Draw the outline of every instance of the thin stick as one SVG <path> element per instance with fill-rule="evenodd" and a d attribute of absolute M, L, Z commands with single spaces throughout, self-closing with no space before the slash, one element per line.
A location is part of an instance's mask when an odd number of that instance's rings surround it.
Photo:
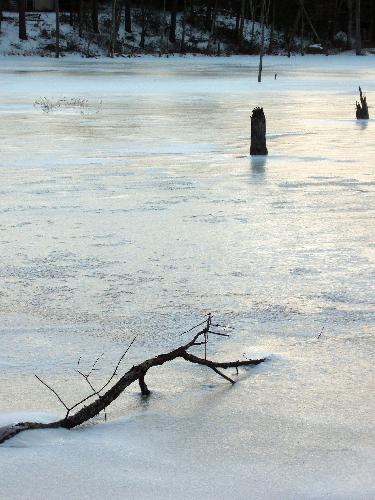
<path fill-rule="evenodd" d="M 232 384 L 235 384 L 235 381 L 221 372 L 215 367 L 213 366 L 211 366 L 209 367 L 219 375 L 228 381 Z"/>
<path fill-rule="evenodd" d="M 91 370 L 89 372 L 87 375 L 88 378 L 94 370 L 96 365 L 97 365 L 98 361 L 103 357 L 104 353 L 104 351 L 96 360 L 92 366 Z"/>
<path fill-rule="evenodd" d="M 317 338 L 318 340 L 321 336 L 325 328 L 325 325 L 324 325 L 321 330 L 321 331 L 318 336 Z"/>
<path fill-rule="evenodd" d="M 93 392 L 93 395 L 98 395 L 99 398 L 101 398 L 101 396 L 97 390 L 95 388 L 89 379 L 90 374 L 91 372 L 87 375 L 84 374 L 78 370 L 74 370 L 78 373 L 84 378 L 89 386 Z M 104 416 L 106 422 L 107 418 L 106 410 L 104 407 Z"/>
<path fill-rule="evenodd" d="M 101 392 L 106 387 L 107 387 L 114 377 L 116 376 L 119 366 L 127 353 L 128 352 L 135 341 L 137 337 L 137 335 L 136 335 L 131 342 L 123 354 L 120 358 L 110 378 L 107 382 L 98 392 Z"/>
<path fill-rule="evenodd" d="M 198 324 L 185 331 L 178 335 L 181 336 L 185 334 L 190 332 L 196 328 L 207 322 L 206 318 L 205 320 L 204 320 Z"/>
<path fill-rule="evenodd" d="M 113 379 L 117 373 L 120 364 L 134 342 L 136 340 L 137 336 L 135 336 L 133 340 L 131 342 L 128 347 L 122 355 L 119 360 L 111 376 L 108 380 L 101 388 L 84 398 L 80 401 L 78 402 L 70 408 L 70 411 L 74 409 L 82 404 L 91 398 L 96 395 L 100 396 L 100 392 L 104 390 L 110 383 Z"/>
<path fill-rule="evenodd" d="M 56 391 L 45 382 L 39 377 L 35 373 L 35 377 L 44 385 L 52 392 L 54 393 L 57 398 L 65 408 L 69 413 L 69 411 L 70 409 L 68 407 Z"/>
<path fill-rule="evenodd" d="M 221 336 L 229 337 L 231 335 L 222 333 L 216 332 L 214 332 L 210 330 L 209 333 L 216 335 Z"/>

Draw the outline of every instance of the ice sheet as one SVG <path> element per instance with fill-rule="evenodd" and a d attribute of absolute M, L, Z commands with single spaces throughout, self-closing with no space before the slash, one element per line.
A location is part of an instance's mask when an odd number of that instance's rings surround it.
<path fill-rule="evenodd" d="M 120 62 L 5 58 L 0 61 L 1 108 L 0 289 L 1 326 L 0 381 L 1 421 L 31 419 L 36 411 L 58 415 L 60 407 L 32 375 L 36 372 L 61 389 L 66 400 L 73 401 L 86 389 L 73 370 L 80 355 L 87 365 L 105 351 L 98 378 L 104 378 L 133 335 L 139 336 L 124 366 L 180 344 L 186 337 L 177 335 L 209 311 L 234 329 L 230 340 L 212 338 L 209 355 L 218 359 L 269 355 L 267 364 L 240 373 L 240 381 L 233 388 L 204 369 L 177 362 L 150 373 L 148 383 L 154 392 L 148 404 L 132 388 L 109 411 L 107 424 L 102 419 L 78 431 L 33 431 L 19 436 L 0 449 L 1 493 L 6 498 L 229 498 L 373 498 L 373 488 L 374 244 L 374 124 L 354 121 L 358 84 L 362 85 L 371 106 L 375 99 L 375 58 L 305 56 L 297 58 L 267 58 L 263 84 L 256 83 L 256 58 L 144 58 Z M 256 105 L 264 106 L 267 118 L 269 158 L 249 159 L 249 114 Z M 68 108 L 45 114 L 32 104 L 38 98 L 87 98 L 93 113 Z"/>

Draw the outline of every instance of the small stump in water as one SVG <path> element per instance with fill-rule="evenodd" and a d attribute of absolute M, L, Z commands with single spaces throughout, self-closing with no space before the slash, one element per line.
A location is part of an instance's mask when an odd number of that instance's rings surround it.
<path fill-rule="evenodd" d="M 258 107 L 253 109 L 251 120 L 251 138 L 250 155 L 254 156 L 259 155 L 268 155 L 268 152 L 266 144 L 266 120 L 263 108 Z"/>
<path fill-rule="evenodd" d="M 369 115 L 367 102 L 366 97 L 363 96 L 361 87 L 359 87 L 360 98 L 360 102 L 356 102 L 356 118 L 359 119 L 364 119 L 368 120 L 369 119 Z"/>

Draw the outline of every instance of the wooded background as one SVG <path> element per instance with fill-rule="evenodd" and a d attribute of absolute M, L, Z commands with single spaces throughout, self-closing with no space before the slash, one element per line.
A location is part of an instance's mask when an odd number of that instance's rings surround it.
<path fill-rule="evenodd" d="M 173 52 L 185 49 L 185 29 L 186 25 L 208 32 L 211 42 L 221 41 L 237 47 L 236 52 L 251 53 L 260 53 L 259 40 L 253 39 L 249 41 L 243 36 L 245 23 L 252 21 L 266 24 L 272 36 L 267 51 L 277 53 L 281 50 L 296 51 L 296 39 L 308 40 L 312 43 L 321 44 L 325 50 L 336 48 L 347 49 L 355 49 L 359 56 L 363 48 L 375 46 L 375 0 L 44 0 L 43 5 L 57 12 L 61 21 L 61 15 L 67 16 L 68 22 L 79 31 L 79 36 L 103 32 L 104 28 L 100 23 L 100 13 L 107 12 L 108 45 L 110 56 L 116 52 L 116 41 L 122 28 L 127 33 L 132 33 L 135 19 L 141 29 L 142 35 L 139 47 L 144 48 L 148 35 L 159 32 L 161 49 L 165 50 L 165 42 L 172 44 L 170 48 Z M 18 11 L 20 39 L 27 39 L 25 12 L 38 10 L 38 3 L 34 0 L 0 0 L 0 14 L 7 10 Z M 221 15 L 234 20 L 227 29 L 217 22 Z M 277 32 L 282 34 L 283 40 L 274 36 Z M 55 29 L 59 31 L 59 21 Z"/>

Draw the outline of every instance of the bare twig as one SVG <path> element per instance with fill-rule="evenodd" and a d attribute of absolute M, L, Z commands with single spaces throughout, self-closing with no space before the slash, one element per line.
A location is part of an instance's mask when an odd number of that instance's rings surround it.
<path fill-rule="evenodd" d="M 57 398 L 65 408 L 69 413 L 69 409 L 68 407 L 56 391 L 39 377 L 39 376 L 35 374 L 35 377 L 45 386 L 52 392 L 54 393 Z"/>
<path fill-rule="evenodd" d="M 318 336 L 317 337 L 318 340 L 321 336 L 325 328 L 325 326 L 323 326 Z"/>
<path fill-rule="evenodd" d="M 178 335 L 181 336 L 192 331 L 198 327 L 208 322 L 207 321 L 206 319 L 196 325 L 187 330 L 182 332 Z"/>
<path fill-rule="evenodd" d="M 88 378 L 94 370 L 95 372 L 95 367 L 101 358 L 103 357 L 104 353 L 104 351 L 96 360 L 93 364 L 91 368 L 91 369 L 87 375 Z"/>
<path fill-rule="evenodd" d="M 100 392 L 106 388 L 117 374 L 117 371 L 122 361 L 127 353 L 128 352 L 135 341 L 137 337 L 138 336 L 135 336 L 129 345 L 120 358 L 111 376 L 104 386 L 102 386 L 101 390 L 100 388 L 98 392 Z"/>
<path fill-rule="evenodd" d="M 80 374 L 85 380 L 93 392 L 92 395 L 93 396 L 97 395 L 100 399 L 101 396 L 99 391 L 97 391 L 89 379 L 91 375 L 94 371 L 97 371 L 96 366 L 99 361 L 102 357 L 103 357 L 104 353 L 104 351 L 95 361 L 92 366 L 88 373 L 86 374 L 78 370 L 75 371 Z M 105 407 L 103 411 L 104 412 L 104 416 L 105 422 L 107 419 L 107 415 Z"/>
<path fill-rule="evenodd" d="M 218 370 L 216 367 L 212 366 L 210 368 L 215 372 L 225 379 L 229 381 L 231 384 L 235 384 L 235 381 Z"/>
<path fill-rule="evenodd" d="M 119 367 L 126 354 L 135 341 L 137 336 L 135 336 L 129 345 L 120 358 L 111 376 L 108 380 L 100 389 L 96 390 L 93 389 L 93 393 L 87 396 L 72 406 L 69 410 L 69 412 L 74 409 L 81 405 L 88 400 L 95 396 L 99 396 L 100 399 L 100 394 L 110 383 L 116 375 Z"/>
<path fill-rule="evenodd" d="M 211 331 L 211 330 L 207 333 L 209 333 L 220 336 L 228 337 L 231 335 L 227 334 L 218 332 Z"/>

